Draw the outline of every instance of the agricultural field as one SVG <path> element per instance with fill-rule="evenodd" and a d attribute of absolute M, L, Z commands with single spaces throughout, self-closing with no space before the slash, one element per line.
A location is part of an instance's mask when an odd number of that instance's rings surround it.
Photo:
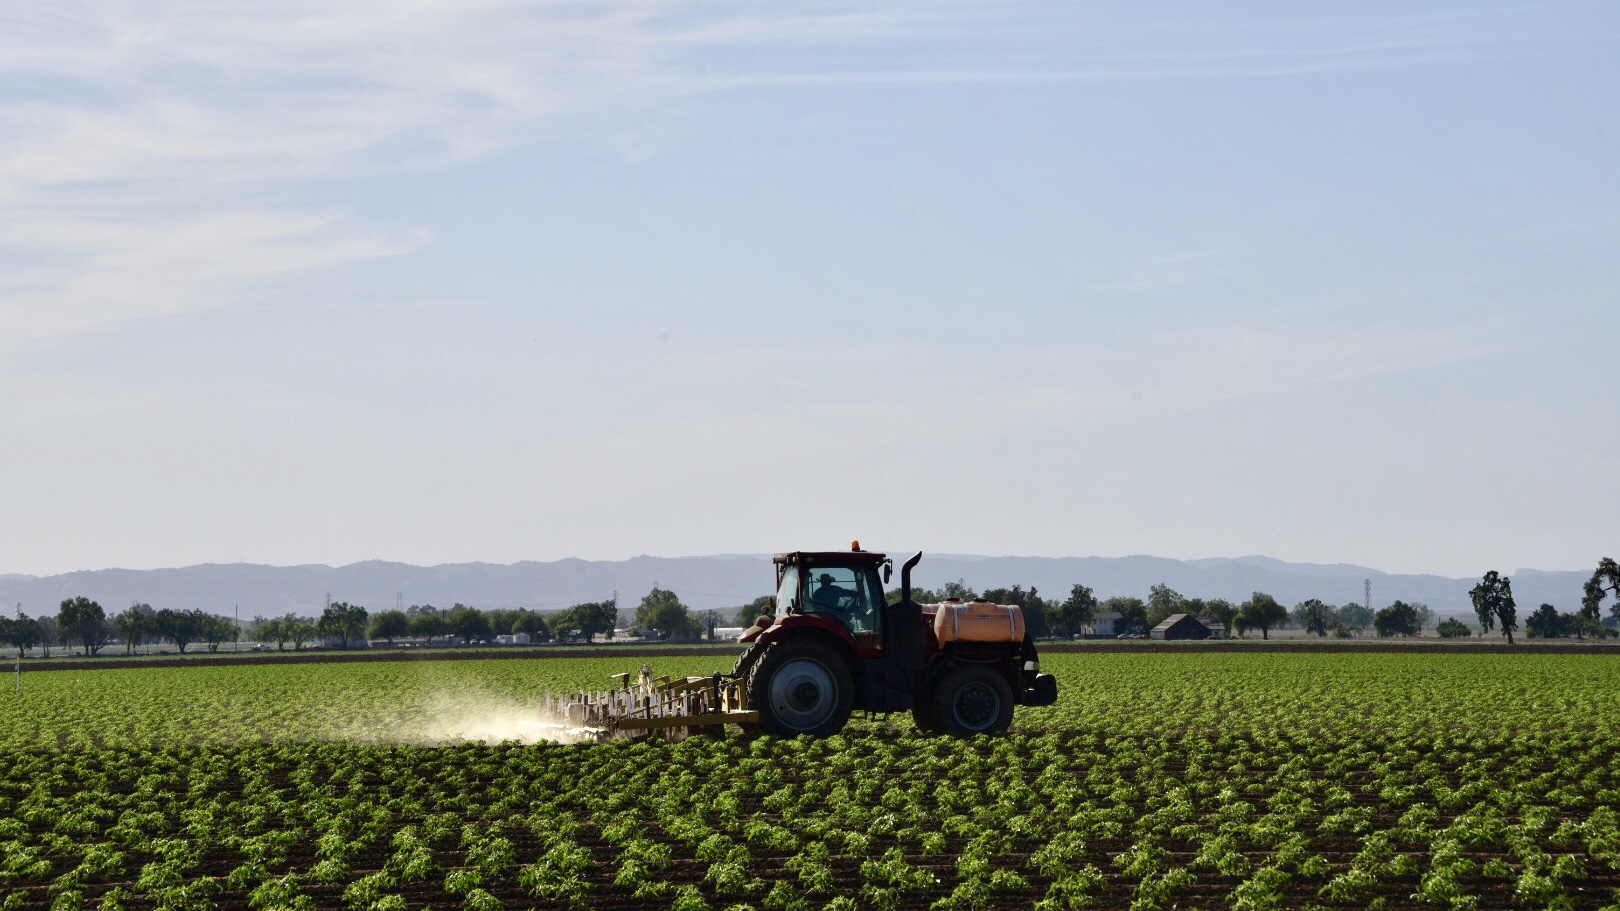
<path fill-rule="evenodd" d="M 1054 654 L 1044 661 L 1063 687 L 1057 706 L 1020 710 L 1010 737 L 961 741 L 917 737 L 908 717 L 858 719 L 837 738 L 622 741 L 603 745 L 524 742 L 546 693 L 602 684 L 624 661 L 585 659 L 130 669 L 25 673 L 22 694 L 0 693 L 0 908 L 279 909 L 657 909 L 1298 908 L 1620 908 L 1620 658 L 1598 655 L 1276 654 L 1110 654 Z M 721 656 L 658 659 L 660 674 L 710 673 L 730 664 Z"/>

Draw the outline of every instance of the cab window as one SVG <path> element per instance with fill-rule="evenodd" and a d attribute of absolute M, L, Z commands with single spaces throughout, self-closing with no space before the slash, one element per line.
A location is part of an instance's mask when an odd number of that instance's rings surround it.
<path fill-rule="evenodd" d="M 789 566 L 784 569 L 781 582 L 776 596 L 775 615 L 779 617 L 783 617 L 789 614 L 794 603 L 798 599 L 799 589 L 799 569 L 795 566 Z"/>

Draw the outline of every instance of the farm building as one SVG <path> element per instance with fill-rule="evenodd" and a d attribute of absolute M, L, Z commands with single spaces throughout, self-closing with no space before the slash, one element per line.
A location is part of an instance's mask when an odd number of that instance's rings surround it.
<path fill-rule="evenodd" d="M 1094 614 L 1088 635 L 1111 638 L 1125 631 L 1120 625 L 1122 613 L 1109 611 L 1111 612 L 1098 612 Z"/>
<path fill-rule="evenodd" d="M 1204 639 L 1219 635 L 1220 625 L 1207 622 L 1185 613 L 1172 614 L 1149 632 L 1150 638 L 1165 640 Z"/>

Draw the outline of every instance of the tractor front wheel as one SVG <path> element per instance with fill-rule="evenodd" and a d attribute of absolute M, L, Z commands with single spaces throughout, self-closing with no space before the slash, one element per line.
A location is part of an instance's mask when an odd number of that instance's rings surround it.
<path fill-rule="evenodd" d="M 1012 721 L 1014 700 L 1011 688 L 1004 677 L 994 669 L 981 664 L 963 664 L 946 672 L 928 697 L 931 719 L 937 730 L 958 737 L 971 737 L 978 734 L 1000 735 L 1006 732 Z"/>
<path fill-rule="evenodd" d="M 747 679 L 753 666 L 760 656 L 760 654 L 769 647 L 750 643 L 748 647 L 738 658 L 734 665 L 732 676 Z M 761 731 L 759 723 L 745 722 L 738 725 L 745 735 L 757 734 Z"/>
<path fill-rule="evenodd" d="M 763 733 L 779 736 L 813 735 L 827 737 L 842 730 L 854 708 L 854 684 L 851 670 L 843 656 L 830 646 L 817 640 L 790 640 L 771 644 L 753 664 L 749 678 L 749 702 L 760 714 L 759 728 Z"/>

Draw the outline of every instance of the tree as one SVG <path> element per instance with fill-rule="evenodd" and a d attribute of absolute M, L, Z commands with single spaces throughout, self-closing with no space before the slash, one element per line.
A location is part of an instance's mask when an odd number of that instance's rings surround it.
<path fill-rule="evenodd" d="M 257 641 L 266 643 L 275 642 L 278 651 L 284 650 L 286 642 L 289 638 L 285 623 L 279 618 L 266 619 L 259 616 L 254 622 L 252 634 Z"/>
<path fill-rule="evenodd" d="M 1593 619 L 1585 611 L 1577 611 L 1573 613 L 1560 613 L 1565 636 L 1572 634 L 1583 640 L 1588 637 L 1600 638 L 1611 634 L 1605 629 L 1600 620 Z"/>
<path fill-rule="evenodd" d="M 520 610 L 493 608 L 482 612 L 488 622 L 490 628 L 489 639 L 496 635 L 509 633 Z"/>
<path fill-rule="evenodd" d="M 95 656 L 105 639 L 104 630 L 106 623 L 105 611 L 98 602 L 80 596 L 61 601 L 58 616 L 59 631 L 64 644 L 80 643 L 86 657 Z"/>
<path fill-rule="evenodd" d="M 1375 615 L 1373 625 L 1378 636 L 1385 637 L 1398 635 L 1405 636 L 1414 636 L 1419 633 L 1418 614 L 1415 607 L 1398 600 L 1387 607 L 1379 610 Z"/>
<path fill-rule="evenodd" d="M 318 633 L 318 627 L 315 621 L 290 613 L 282 618 L 280 622 L 284 626 L 287 639 L 293 642 L 295 651 L 300 650 L 307 643 L 313 640 Z"/>
<path fill-rule="evenodd" d="M 1333 620 L 1333 611 L 1319 599 L 1309 599 L 1298 604 L 1292 609 L 1291 614 L 1295 622 L 1308 633 L 1314 633 L 1321 637 L 1325 637 Z"/>
<path fill-rule="evenodd" d="M 1335 612 L 1335 619 L 1337 623 L 1348 629 L 1360 630 L 1365 629 L 1373 624 L 1375 613 L 1366 605 L 1359 603 L 1351 602 L 1339 607 Z"/>
<path fill-rule="evenodd" d="M 733 625 L 741 627 L 752 627 L 759 616 L 771 616 L 775 614 L 776 600 L 774 595 L 765 595 L 755 599 L 747 605 L 738 608 L 733 620 Z M 896 592 L 890 592 L 895 595 L 895 600 L 899 600 Z"/>
<path fill-rule="evenodd" d="M 543 641 L 552 637 L 546 621 L 542 615 L 535 611 L 523 610 L 514 620 L 510 630 L 512 634 L 528 634 L 532 641 Z"/>
<path fill-rule="evenodd" d="M 568 630 L 576 630 L 586 637 L 587 642 L 593 641 L 596 634 L 603 633 L 610 636 L 617 625 L 617 600 L 615 598 L 606 601 L 581 603 L 562 611 L 552 622 L 553 631 L 560 637 Z"/>
<path fill-rule="evenodd" d="M 295 650 L 299 650 L 316 635 L 316 626 L 314 622 L 289 612 L 281 618 L 260 619 L 254 624 L 253 634 L 259 641 L 275 643 L 278 651 L 284 651 L 288 642 L 292 642 Z"/>
<path fill-rule="evenodd" d="M 147 604 L 136 602 L 113 618 L 112 625 L 116 636 L 126 644 L 126 654 L 131 654 L 152 631 L 154 610 Z"/>
<path fill-rule="evenodd" d="M 3 636 L 3 642 L 17 649 L 18 658 L 25 658 L 27 650 L 40 642 L 44 636 L 39 621 L 29 617 L 24 613 L 15 618 L 4 618 L 4 622 L 0 626 L 0 636 Z"/>
<path fill-rule="evenodd" d="M 1026 591 L 1016 583 L 1011 589 L 1001 588 L 988 590 L 981 596 L 984 600 L 1003 605 L 1011 604 L 1019 606 L 1024 616 L 1027 634 L 1033 638 L 1045 638 L 1051 635 L 1050 627 L 1047 619 L 1048 603 L 1039 597 L 1037 589 L 1033 587 Z"/>
<path fill-rule="evenodd" d="M 1227 635 L 1231 634 L 1238 612 L 1238 608 L 1230 602 L 1224 599 L 1212 599 L 1204 605 L 1203 616 L 1222 624 Z"/>
<path fill-rule="evenodd" d="M 1560 614 L 1552 604 L 1544 603 L 1528 616 L 1525 622 L 1526 635 L 1531 638 L 1556 638 L 1564 635 L 1563 625 Z"/>
<path fill-rule="evenodd" d="M 173 643 L 181 654 L 185 654 L 186 649 L 189 644 L 198 640 L 202 631 L 202 612 L 198 610 L 179 610 L 165 608 L 156 612 L 153 619 L 154 632 L 161 638 Z"/>
<path fill-rule="evenodd" d="M 957 599 L 963 601 L 972 601 L 979 597 L 974 590 L 966 585 L 964 580 L 958 578 L 957 582 L 946 582 L 939 593 L 943 596 L 939 600 Z"/>
<path fill-rule="evenodd" d="M 199 624 L 199 638 L 208 644 L 210 654 L 218 651 L 219 645 L 225 641 L 235 641 L 239 635 L 239 631 L 234 620 L 221 616 L 204 614 Z"/>
<path fill-rule="evenodd" d="M 1517 628 L 1515 604 L 1509 579 L 1493 570 L 1487 572 L 1480 583 L 1469 592 L 1483 632 L 1490 632 L 1496 622 L 1500 624 L 1509 644 L 1513 643 L 1513 631 Z"/>
<path fill-rule="evenodd" d="M 435 607 L 428 605 L 419 607 L 414 605 L 407 613 L 409 624 L 409 634 L 414 637 L 426 638 L 431 646 L 433 638 L 450 635 L 450 627 L 447 617 Z"/>
<path fill-rule="evenodd" d="M 1445 620 L 1436 626 L 1437 633 L 1443 638 L 1464 638 L 1472 636 L 1472 631 L 1467 625 L 1452 617 Z"/>
<path fill-rule="evenodd" d="M 317 623 L 317 631 L 326 638 L 338 640 L 341 648 L 348 649 L 350 641 L 363 640 L 367 628 L 368 612 L 363 606 L 353 605 L 341 601 L 328 604 L 323 610 L 322 616 Z"/>
<path fill-rule="evenodd" d="M 1062 638 L 1071 638 L 1094 621 L 1098 606 L 1098 602 L 1092 589 L 1080 583 L 1073 583 L 1069 596 L 1051 612 L 1050 623 L 1053 633 Z"/>
<path fill-rule="evenodd" d="M 931 604 L 940 603 L 948 599 L 943 590 L 935 591 L 914 585 L 911 590 L 911 596 L 913 601 L 919 604 Z M 903 592 L 898 588 L 887 590 L 885 597 L 888 604 L 898 603 Z M 774 597 L 772 597 L 773 605 L 768 613 L 774 613 Z M 963 590 L 971 594 L 971 589 L 964 589 Z"/>
<path fill-rule="evenodd" d="M 403 610 L 389 609 L 381 611 L 372 617 L 367 634 L 369 639 L 378 640 L 386 640 L 391 646 L 395 639 L 405 637 L 409 632 L 409 619 Z"/>
<path fill-rule="evenodd" d="M 1611 617 L 1620 622 L 1620 566 L 1613 558 L 1605 557 L 1600 560 L 1592 576 L 1585 584 L 1580 615 L 1596 624 L 1600 619 L 1601 604 L 1606 592 L 1612 592 L 1616 597 L 1616 602 L 1611 608 Z"/>
<path fill-rule="evenodd" d="M 456 602 L 446 616 L 450 633 L 461 638 L 464 644 L 470 644 L 474 641 L 486 641 L 493 637 L 494 631 L 489 618 L 481 610 Z"/>
<path fill-rule="evenodd" d="M 662 637 L 679 638 L 695 633 L 697 626 L 688 609 L 674 592 L 662 589 L 656 584 L 635 609 L 635 624 L 643 630 L 657 630 Z"/>
<path fill-rule="evenodd" d="M 1269 630 L 1285 623 L 1288 617 L 1288 611 L 1270 595 L 1262 592 L 1254 592 L 1249 600 L 1241 606 L 1235 619 L 1240 633 L 1257 628 L 1262 631 L 1263 639 L 1269 639 Z"/>
<path fill-rule="evenodd" d="M 1145 633 L 1148 628 L 1146 624 L 1146 607 L 1141 598 L 1114 596 L 1103 603 L 1104 612 L 1116 612 L 1121 614 L 1115 628 L 1120 632 L 1130 632 Z"/>
<path fill-rule="evenodd" d="M 1174 613 L 1182 613 L 1183 596 L 1163 583 L 1151 586 L 1144 625 L 1150 629 L 1157 626 Z"/>

